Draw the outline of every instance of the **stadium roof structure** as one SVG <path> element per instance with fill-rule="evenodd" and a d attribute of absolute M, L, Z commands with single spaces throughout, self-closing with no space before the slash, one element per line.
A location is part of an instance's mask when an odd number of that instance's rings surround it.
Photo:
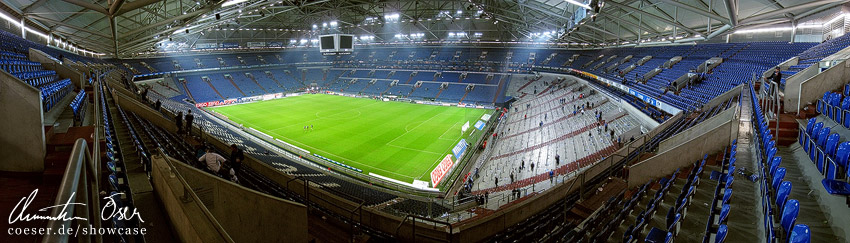
<path fill-rule="evenodd" d="M 136 53 L 169 49 L 194 48 L 197 44 L 213 42 L 281 42 L 285 46 L 309 45 L 320 34 L 337 33 L 354 34 L 360 44 L 372 43 L 451 42 L 539 43 L 553 45 L 573 44 L 603 46 L 655 42 L 686 42 L 703 40 L 741 30 L 780 26 L 790 28 L 805 18 L 850 1 L 842 0 L 599 0 L 598 11 L 589 12 L 583 20 L 577 21 L 589 6 L 589 0 L 439 0 L 417 1 L 337 0 L 121 0 L 2 0 L 2 10 L 15 19 L 24 18 L 28 26 L 51 34 L 49 38 L 68 41 L 97 52 L 130 56 Z"/>

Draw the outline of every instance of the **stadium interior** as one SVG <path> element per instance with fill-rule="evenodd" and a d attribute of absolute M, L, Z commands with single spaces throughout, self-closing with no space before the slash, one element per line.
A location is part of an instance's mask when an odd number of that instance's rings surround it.
<path fill-rule="evenodd" d="M 6 217 L 0 242 L 702 242 L 850 242 L 850 34 L 850 1 L 842 0 L 269 0 L 0 0 L 0 214 Z"/>

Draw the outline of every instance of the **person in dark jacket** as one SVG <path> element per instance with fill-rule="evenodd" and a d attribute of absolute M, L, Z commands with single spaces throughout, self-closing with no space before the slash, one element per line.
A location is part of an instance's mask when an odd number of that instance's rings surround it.
<path fill-rule="evenodd" d="M 183 114 L 184 113 L 180 112 L 175 116 L 175 123 L 177 127 L 177 132 L 178 134 L 182 134 L 183 132 Z"/>
<path fill-rule="evenodd" d="M 765 78 L 767 82 L 767 80 L 771 81 L 772 84 L 770 85 L 774 86 L 779 87 L 778 85 L 780 84 L 782 78 L 782 74 L 780 69 L 781 68 L 777 66 L 774 71 L 771 75 Z M 773 89 L 770 89 L 771 95 L 773 94 Z"/>
<path fill-rule="evenodd" d="M 154 108 L 157 112 L 161 112 L 161 106 L 162 104 L 160 100 L 156 100 L 155 105 L 154 103 Z"/>
<path fill-rule="evenodd" d="M 765 79 L 771 81 L 775 84 L 779 84 L 780 83 L 782 78 L 782 74 L 780 70 L 780 67 L 777 66 L 772 74 Z"/>
<path fill-rule="evenodd" d="M 231 144 L 231 149 L 230 160 L 232 164 L 232 167 L 238 175 L 241 169 L 242 163 L 245 159 L 243 150 L 239 149 L 236 144 Z"/>
<path fill-rule="evenodd" d="M 187 134 L 191 135 L 191 130 L 193 122 L 194 117 L 192 114 L 191 110 L 187 110 L 187 114 L 185 116 L 186 127 L 185 130 L 187 133 Z"/>

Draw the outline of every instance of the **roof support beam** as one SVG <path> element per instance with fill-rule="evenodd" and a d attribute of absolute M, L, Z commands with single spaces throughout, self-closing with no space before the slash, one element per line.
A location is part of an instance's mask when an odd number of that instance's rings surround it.
<path fill-rule="evenodd" d="M 656 30 L 649 28 L 646 27 L 633 22 L 616 16 L 617 15 L 601 14 L 601 16 L 615 20 L 620 23 L 626 24 L 635 27 L 639 29 L 639 31 L 644 31 L 656 34 L 659 34 Z"/>
<path fill-rule="evenodd" d="M 62 0 L 64 1 L 84 8 L 102 13 L 106 15 L 109 15 L 108 10 L 101 6 L 96 4 L 79 0 Z"/>
<path fill-rule="evenodd" d="M 110 6 L 109 11 L 110 15 L 115 15 L 116 11 L 118 11 L 122 6 L 125 2 L 125 0 L 117 0 Z"/>
<path fill-rule="evenodd" d="M 680 2 L 677 0 L 662 0 L 660 1 L 668 3 L 671 5 L 676 6 L 703 16 L 705 16 L 712 19 L 717 20 L 725 24 L 731 24 L 731 21 L 727 18 L 725 18 L 716 14 L 700 9 L 684 3 Z"/>
<path fill-rule="evenodd" d="M 840 2 L 843 3 L 850 2 L 850 0 L 821 0 L 817 1 L 801 4 L 780 9 L 775 10 L 741 19 L 741 22 L 744 23 L 750 22 L 788 13 L 801 10 L 823 6 L 825 4 Z"/>
<path fill-rule="evenodd" d="M 20 11 L 24 13 L 30 12 L 34 9 L 37 8 L 49 0 L 39 0 L 27 6 Z"/>
<path fill-rule="evenodd" d="M 211 5 L 193 12 L 163 20 L 157 23 L 150 25 L 125 33 L 125 36 L 129 37 L 147 30 L 160 26 L 172 23 L 176 20 L 181 20 L 201 15 L 206 13 L 212 11 Z"/>
<path fill-rule="evenodd" d="M 105 35 L 101 33 L 84 28 L 79 27 L 74 25 L 63 22 L 58 21 L 36 15 L 26 15 L 25 14 L 26 18 L 34 19 L 40 21 L 46 22 L 52 24 L 56 26 L 60 26 L 70 28 L 75 30 L 84 32 L 105 38 L 112 38 L 111 36 Z"/>
<path fill-rule="evenodd" d="M 615 37 L 618 37 L 618 35 L 604 29 L 599 27 L 593 26 L 595 25 L 587 24 L 587 23 L 582 26 L 584 26 L 598 31 Z"/>
<path fill-rule="evenodd" d="M 626 5 L 621 4 L 614 1 L 606 1 L 606 4 L 628 10 L 632 11 L 632 12 L 641 14 L 644 16 L 652 18 L 669 24 L 677 27 L 693 34 L 701 34 L 699 32 L 676 22 L 672 20 L 655 15 L 633 7 Z"/>
<path fill-rule="evenodd" d="M 815 8 L 795 16 L 794 15 L 794 20 L 799 20 L 803 18 L 820 12 L 843 4 L 846 3 L 842 1 L 840 2 L 836 2 L 828 4 L 824 4 L 823 6 Z"/>
<path fill-rule="evenodd" d="M 125 5 L 119 9 L 115 9 L 114 15 L 121 15 L 125 13 L 157 2 L 163 1 L 161 0 L 135 0 L 137 1 L 130 2 Z"/>

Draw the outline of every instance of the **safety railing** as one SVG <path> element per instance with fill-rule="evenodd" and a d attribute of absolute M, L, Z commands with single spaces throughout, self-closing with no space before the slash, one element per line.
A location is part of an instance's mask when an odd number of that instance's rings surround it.
<path fill-rule="evenodd" d="M 157 148 L 156 152 L 156 156 L 159 156 L 165 163 L 168 167 L 168 177 L 175 178 L 180 182 L 178 186 L 182 187 L 182 195 L 178 197 L 183 203 L 190 204 L 194 204 L 202 211 L 203 215 L 209 222 L 217 234 L 218 238 L 223 242 L 235 242 L 218 221 L 212 213 L 194 191 L 190 185 L 182 175 L 174 164 L 178 162 L 175 160 L 168 156 L 162 148 Z M 172 187 L 172 191 L 176 194 L 178 193 L 177 189 Z"/>
<path fill-rule="evenodd" d="M 73 229 L 72 224 L 76 224 L 85 228 L 93 227 L 100 228 L 100 212 L 99 193 L 97 171 L 98 166 L 95 165 L 88 148 L 87 143 L 82 137 L 76 141 L 67 165 L 65 174 L 62 179 L 54 205 L 62 205 L 68 203 L 74 203 L 78 206 L 71 205 L 68 207 L 54 207 L 50 215 L 65 215 L 64 218 L 83 218 L 88 220 L 53 220 L 49 221 L 47 227 L 51 230 L 48 232 L 61 232 L 60 229 Z M 67 234 L 47 234 L 43 239 L 43 243 L 64 242 L 68 242 L 71 235 Z M 80 242 L 102 242 L 102 237 L 98 235 L 83 235 L 76 239 Z"/>
<path fill-rule="evenodd" d="M 781 107 L 780 104 L 779 89 L 778 84 L 772 84 L 769 82 L 763 82 L 763 85 L 760 86 L 759 92 L 757 97 L 760 105 L 763 109 L 764 107 L 763 114 L 758 114 L 764 116 L 765 120 L 770 121 L 776 121 L 775 124 L 774 137 L 778 137 L 779 125 L 779 116 Z"/>

